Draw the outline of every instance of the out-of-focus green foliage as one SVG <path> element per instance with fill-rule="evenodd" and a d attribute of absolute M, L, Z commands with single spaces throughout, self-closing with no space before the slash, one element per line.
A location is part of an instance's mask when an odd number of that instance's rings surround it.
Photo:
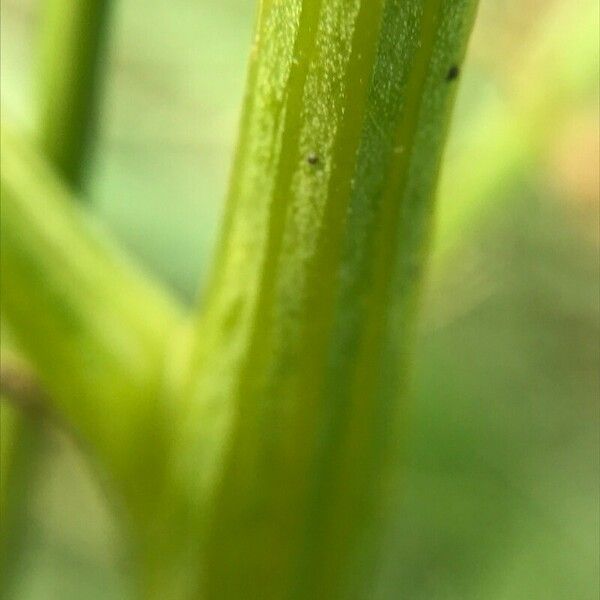
<path fill-rule="evenodd" d="M 584 600 L 598 596 L 598 395 L 597 70 L 597 8 L 594 1 L 484 2 L 459 103 L 459 121 L 447 157 L 438 233 L 439 253 L 424 315 L 407 454 L 404 509 L 390 537 L 398 556 L 382 569 L 382 595 L 388 583 L 400 584 L 408 599 L 519 599 Z M 211 2 L 157 0 L 150 11 L 142 0 L 124 0 L 119 3 L 98 160 L 92 186 L 99 213 L 130 247 L 188 299 L 210 256 L 233 143 L 251 27 L 251 4 L 234 0 Z M 118 570 L 120 545 L 106 502 L 90 481 L 88 468 L 70 442 L 57 435 L 48 453 L 31 512 L 31 549 L 22 567 L 19 599 L 123 598 L 128 575 Z M 2 0 L 2 108 L 27 120 L 31 36 L 36 20 L 35 2 Z"/>

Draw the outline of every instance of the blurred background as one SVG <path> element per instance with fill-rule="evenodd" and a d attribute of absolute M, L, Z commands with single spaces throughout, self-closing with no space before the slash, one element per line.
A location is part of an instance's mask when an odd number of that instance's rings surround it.
<path fill-rule="evenodd" d="M 434 254 L 424 295 L 410 414 L 402 511 L 392 531 L 376 597 L 415 600 L 593 600 L 599 597 L 600 527 L 600 304 L 598 59 L 599 14 L 597 0 L 483 0 L 465 68 L 443 174 Z M 190 303 L 202 290 L 218 230 L 238 121 L 255 10 L 251 0 L 117 0 L 114 6 L 99 131 L 88 186 L 92 208 L 130 251 Z M 24 537 L 12 600 L 114 600 L 127 598 L 130 585 L 119 526 L 111 506 L 82 454 L 57 431 L 50 431 L 24 513 Z M 33 129 L 36 66 L 41 0 L 0 0 L 2 114 L 22 127 Z M 2 419 L 11 419 L 10 407 L 3 406 Z"/>

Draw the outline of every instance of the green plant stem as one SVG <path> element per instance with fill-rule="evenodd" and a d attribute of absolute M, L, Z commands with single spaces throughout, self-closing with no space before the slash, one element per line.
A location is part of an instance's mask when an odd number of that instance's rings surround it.
<path fill-rule="evenodd" d="M 100 76 L 99 71 L 103 63 L 102 59 L 110 0 L 48 0 L 44 19 L 43 48 L 40 77 L 39 114 L 38 131 L 42 152 L 62 176 L 75 188 L 81 185 L 90 148 L 90 144 L 95 124 L 95 114 L 98 108 Z"/>
<path fill-rule="evenodd" d="M 74 201 L 70 193 L 35 149 L 3 128 L 1 160 L 1 235 L 0 276 L 11 285 L 3 285 L 0 308 L 18 345 L 34 368 L 57 410 L 74 428 L 114 477 L 137 498 L 131 502 L 146 502 L 142 482 L 153 477 L 151 470 L 160 471 L 162 446 L 161 427 L 167 427 L 162 398 L 165 354 L 171 337 L 177 331 L 180 321 L 179 307 L 119 254 L 104 233 Z"/>
<path fill-rule="evenodd" d="M 428 243 L 435 185 L 458 73 L 475 10 L 475 0 L 335 0 L 274 2 L 262 1 L 252 55 L 247 96 L 223 236 L 191 363 L 189 392 L 192 405 L 182 427 L 180 477 L 190 501 L 202 507 L 204 577 L 201 585 L 205 598 L 369 598 L 365 583 L 385 524 L 378 519 L 397 455 L 415 302 Z"/>
<path fill-rule="evenodd" d="M 48 159 L 73 188 L 81 187 L 92 138 L 98 101 L 99 75 L 109 2 L 105 0 L 47 0 L 43 22 L 44 34 L 38 112 L 38 140 Z M 3 529 L 2 536 L 11 548 L 4 546 L 1 558 L 2 592 L 7 594 L 11 576 L 18 562 L 23 545 L 20 541 L 25 530 L 24 526 L 41 451 L 44 446 L 44 428 L 38 415 L 34 423 L 32 415 L 18 412 L 10 420 L 10 432 L 6 426 L 4 433 L 9 442 L 3 444 L 2 453 L 15 459 L 5 461 L 3 472 L 3 487 L 10 487 L 10 493 L 2 494 Z"/>
<path fill-rule="evenodd" d="M 108 1 L 88 1 L 50 0 L 46 5 L 44 24 L 43 55 L 39 104 L 39 141 L 48 158 L 71 186 L 77 188 L 81 185 L 91 140 L 96 108 L 102 40 L 105 30 Z M 17 413 L 12 420 L 11 443 L 4 450 L 5 454 L 19 458 L 8 461 L 4 474 L 11 489 L 3 505 L 6 521 L 2 536 L 10 541 L 10 550 L 2 555 L 3 586 L 19 559 L 20 539 L 32 489 L 40 452 L 44 445 L 44 430 L 40 417 L 34 422 L 30 414 Z"/>

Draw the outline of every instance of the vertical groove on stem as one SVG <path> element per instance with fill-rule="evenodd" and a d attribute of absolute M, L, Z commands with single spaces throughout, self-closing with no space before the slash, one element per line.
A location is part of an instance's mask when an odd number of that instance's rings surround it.
<path fill-rule="evenodd" d="M 369 597 L 365 587 L 383 525 L 378 523 L 379 503 L 394 462 L 415 303 L 427 248 L 437 174 L 455 88 L 446 75 L 462 60 L 477 0 L 263 0 L 252 59 L 250 82 L 230 196 L 226 229 L 192 360 L 191 405 L 181 442 L 182 454 L 195 446 L 196 463 L 182 461 L 179 481 L 188 481 L 190 498 L 202 507 L 206 598 L 280 599 Z"/>

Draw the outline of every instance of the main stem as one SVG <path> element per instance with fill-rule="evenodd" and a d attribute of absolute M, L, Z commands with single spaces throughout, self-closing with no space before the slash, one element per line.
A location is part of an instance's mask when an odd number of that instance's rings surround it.
<path fill-rule="evenodd" d="M 189 391 L 193 406 L 186 418 L 180 454 L 196 457 L 193 461 L 182 459 L 183 481 L 195 482 L 184 491 L 200 510 L 203 599 L 369 598 L 370 573 L 385 526 L 384 510 L 397 459 L 406 384 L 405 370 L 414 321 L 414 308 L 427 249 L 438 169 L 457 79 L 475 9 L 476 0 L 262 0 L 252 57 L 247 95 L 222 242 L 193 354 Z"/>

